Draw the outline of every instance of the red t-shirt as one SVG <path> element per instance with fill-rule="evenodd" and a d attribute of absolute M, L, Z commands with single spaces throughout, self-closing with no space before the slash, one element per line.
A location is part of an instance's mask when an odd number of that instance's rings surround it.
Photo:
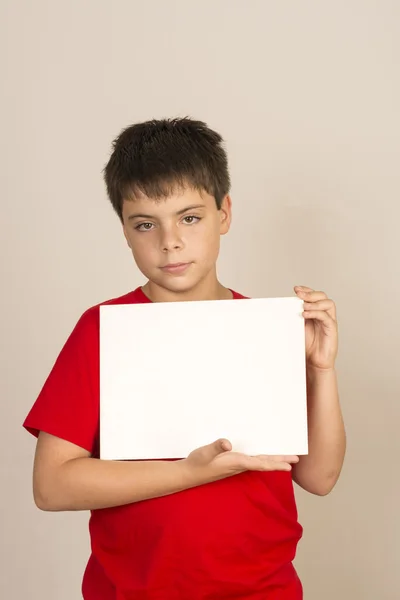
<path fill-rule="evenodd" d="M 113 508 L 92 511 L 89 525 L 92 551 L 85 572 L 82 589 L 84 600 L 302 600 L 302 587 L 292 563 L 303 530 L 298 521 L 291 472 L 246 472 L 236 476 L 167 496 Z M 99 306 L 94 306 L 82 315 L 59 355 L 36 401 L 24 422 L 24 427 L 36 436 L 43 431 L 73 443 L 91 452 L 94 457 L 98 457 L 99 437 Z M 151 302 L 139 288 L 129 294 L 109 301 L 104 304 L 130 304 Z M 244 299 L 241 295 L 234 293 L 234 299 Z"/>

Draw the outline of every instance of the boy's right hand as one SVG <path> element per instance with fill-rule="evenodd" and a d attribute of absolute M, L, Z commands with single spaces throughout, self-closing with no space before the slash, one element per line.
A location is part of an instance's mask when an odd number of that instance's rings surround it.
<path fill-rule="evenodd" d="M 290 471 L 292 463 L 297 463 L 299 459 L 298 456 L 269 456 L 265 455 L 251 456 L 241 453 L 232 451 L 232 445 L 227 439 L 220 439 L 210 444 L 192 451 L 183 462 L 188 470 L 190 475 L 197 481 L 204 483 L 220 480 L 246 471 Z"/>

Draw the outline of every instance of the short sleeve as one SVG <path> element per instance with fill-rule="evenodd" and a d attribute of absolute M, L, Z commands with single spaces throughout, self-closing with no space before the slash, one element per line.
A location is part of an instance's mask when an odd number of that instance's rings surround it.
<path fill-rule="evenodd" d="M 63 439 L 79 446 L 96 455 L 98 451 L 99 421 L 99 308 L 95 307 L 85 312 L 81 317 L 63 347 L 39 395 L 26 418 L 23 425 L 27 431 L 36 436 L 42 431 Z"/>

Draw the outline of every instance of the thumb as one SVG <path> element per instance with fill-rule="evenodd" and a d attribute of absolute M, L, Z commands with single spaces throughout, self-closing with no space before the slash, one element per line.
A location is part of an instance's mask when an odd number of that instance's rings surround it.
<path fill-rule="evenodd" d="M 228 440 L 224 438 L 220 438 L 209 446 L 210 454 L 210 459 L 211 459 L 225 452 L 230 451 L 232 450 L 232 446 L 229 440 Z"/>

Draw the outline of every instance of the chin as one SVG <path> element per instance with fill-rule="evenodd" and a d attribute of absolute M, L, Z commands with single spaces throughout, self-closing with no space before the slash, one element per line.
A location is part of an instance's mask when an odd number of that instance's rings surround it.
<path fill-rule="evenodd" d="M 192 277 L 178 276 L 168 276 L 158 280 L 153 280 L 158 286 L 173 293 L 187 293 L 191 291 L 196 288 L 200 281 Z"/>
<path fill-rule="evenodd" d="M 182 277 L 182 279 L 177 278 L 175 279 L 170 278 L 172 280 L 160 282 L 160 286 L 172 292 L 177 292 L 181 293 L 188 292 L 197 287 L 198 282 L 189 281 L 185 281 Z"/>

